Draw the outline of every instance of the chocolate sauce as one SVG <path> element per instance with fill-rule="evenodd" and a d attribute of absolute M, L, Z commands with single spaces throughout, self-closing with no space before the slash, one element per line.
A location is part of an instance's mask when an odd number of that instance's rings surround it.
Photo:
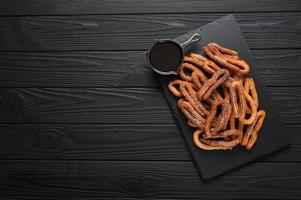
<path fill-rule="evenodd" d="M 149 58 L 151 66 L 154 68 L 158 69 L 158 70 L 163 72 L 176 71 L 179 66 L 181 65 L 183 57 L 183 53 L 181 47 L 175 43 L 170 41 L 165 41 L 167 42 L 160 42 L 155 44 L 152 48 L 150 52 Z"/>

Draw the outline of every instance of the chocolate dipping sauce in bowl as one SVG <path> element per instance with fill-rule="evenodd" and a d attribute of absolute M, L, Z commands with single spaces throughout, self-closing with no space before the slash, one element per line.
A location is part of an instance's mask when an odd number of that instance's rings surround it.
<path fill-rule="evenodd" d="M 184 58 L 184 53 L 187 51 L 185 50 L 200 40 L 200 34 L 196 33 L 195 33 L 186 41 L 182 43 L 180 43 L 176 42 L 178 41 L 166 39 L 168 40 L 157 40 L 156 42 L 149 51 L 148 54 L 148 58 L 150 67 L 157 73 L 163 75 L 168 75 L 177 74 L 178 70 L 182 63 Z"/>

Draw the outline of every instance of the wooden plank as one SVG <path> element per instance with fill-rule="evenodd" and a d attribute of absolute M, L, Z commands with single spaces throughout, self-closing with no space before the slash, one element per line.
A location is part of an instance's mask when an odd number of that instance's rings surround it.
<path fill-rule="evenodd" d="M 153 161 L 192 161 L 191 157 L 185 144 L 179 129 L 176 124 L 172 125 L 148 124 L 130 124 L 51 124 L 2 124 L 0 127 L 0 160 L 10 159 L 21 160 L 37 160 L 41 159 L 46 160 L 92 160 Z M 286 127 L 287 136 L 291 138 L 291 146 L 273 155 L 260 160 L 260 162 L 301 162 L 301 126 L 290 126 Z"/>
<path fill-rule="evenodd" d="M 264 83 L 268 86 L 301 86 L 301 78 L 300 80 L 301 74 L 301 50 L 291 50 L 286 49 L 282 50 L 273 50 L 251 51 L 251 52 L 255 60 L 256 66 L 259 72 L 259 76 Z"/>
<path fill-rule="evenodd" d="M 140 197 L 190 199 L 251 199 L 263 199 L 268 197 L 268 199 L 295 199 L 301 196 L 301 186 L 299 183 L 301 176 L 301 163 L 254 163 L 204 183 L 200 178 L 192 162 L 144 162 L 134 161 L 130 162 L 110 161 L 6 161 L 0 161 L 0 196 L 5 197 L 20 197 L 39 196 L 40 199 L 53 199 L 57 198 L 82 199 L 94 197 L 96 199 L 103 198 L 108 200 L 110 196 L 115 198 L 124 197 Z"/>
<path fill-rule="evenodd" d="M 162 1 L 158 0 L 154 0 L 150 1 L 146 0 L 137 0 L 125 1 L 119 0 L 111 1 L 107 0 L 101 1 L 91 1 L 79 0 L 75 1 L 67 0 L 28 0 L 25 2 L 21 0 L 12 0 L 8 1 L 0 1 L 0 11 L 1 15 L 53 15 L 88 14 L 109 14 L 132 13 L 180 13 L 203 12 L 253 12 L 276 11 L 300 11 L 300 1 L 296 0 L 289 0 L 285 1 L 277 0 L 269 0 L 265 1 L 253 0 L 246 1 L 234 0 L 230 0 L 226 2 L 222 0 L 209 1 L 211 0 L 195 1 L 191 0 L 187 1 L 183 0 L 166 0 Z"/>
<path fill-rule="evenodd" d="M 97 15 L 81 16 L 75 16 L 9 17 L 4 17 L 0 18 L 0 51 L 51 51 L 74 50 L 139 50 L 148 49 L 156 38 L 172 38 L 205 24 L 225 15 L 225 13 L 215 14 L 200 14 L 182 15 L 178 14 L 164 15 L 135 15 L 101 16 Z M 301 48 L 301 28 L 299 25 L 301 22 L 301 12 L 295 12 L 293 13 L 237 13 L 236 15 L 241 28 L 251 49 L 282 48 Z"/>
<path fill-rule="evenodd" d="M 128 52 L 84 52 L 42 52 L 0 53 L 0 87 L 67 87 L 109 87 L 130 86 L 139 87 L 143 86 L 152 87 L 158 87 L 158 83 L 153 73 L 145 63 L 145 52 L 140 51 Z"/>
<path fill-rule="evenodd" d="M 142 51 L 93 52 L 79 51 L 81 52 L 14 52 L 8 53 L 4 52 L 0 53 L 0 87 L 96 87 L 138 87 L 158 87 L 158 83 L 152 71 L 146 64 L 145 53 Z M 251 53 L 253 54 L 260 77 L 267 86 L 301 86 L 301 49 L 293 50 L 288 50 L 252 50 Z"/>
<path fill-rule="evenodd" d="M 0 123 L 95 123 L 140 123 L 144 124 L 151 123 L 174 124 L 175 121 L 167 104 L 160 88 L 2 88 L 0 91 Z M 271 95 L 273 100 L 273 106 L 278 111 L 283 122 L 287 124 L 299 124 L 301 119 L 301 99 L 300 88 L 273 87 L 269 89 Z"/>

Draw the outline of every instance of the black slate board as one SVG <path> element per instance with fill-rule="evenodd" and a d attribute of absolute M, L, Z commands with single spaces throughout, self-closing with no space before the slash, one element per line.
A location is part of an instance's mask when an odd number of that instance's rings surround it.
<path fill-rule="evenodd" d="M 164 93 L 172 111 L 178 123 L 185 140 L 190 151 L 201 176 L 205 179 L 209 179 L 232 169 L 236 168 L 261 157 L 281 149 L 288 145 L 288 140 L 284 135 L 284 130 L 278 115 L 271 107 L 272 103 L 266 88 L 264 84 L 259 79 L 255 65 L 247 44 L 233 15 L 228 15 L 226 16 L 174 39 L 181 43 L 185 41 L 192 35 L 197 32 L 201 34 L 201 39 L 191 50 L 194 52 L 201 53 L 201 47 L 211 42 L 215 42 L 239 52 L 241 58 L 247 61 L 251 67 L 251 71 L 249 76 L 253 77 L 256 85 L 260 104 L 260 107 L 267 111 L 267 115 L 264 124 L 257 141 L 253 148 L 251 150 L 247 150 L 241 147 L 236 147 L 231 151 L 205 151 L 196 147 L 192 139 L 192 134 L 194 129 L 187 125 L 187 121 L 185 117 L 180 111 L 177 106 L 178 98 L 174 97 L 169 91 L 167 86 L 170 80 L 177 78 L 176 76 L 162 76 L 158 75 L 163 88 Z"/>

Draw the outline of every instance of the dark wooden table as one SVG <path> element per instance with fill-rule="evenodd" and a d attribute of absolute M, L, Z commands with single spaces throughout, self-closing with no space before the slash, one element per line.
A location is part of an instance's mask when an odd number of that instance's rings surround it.
<path fill-rule="evenodd" d="M 65 0 L 1 0 L 0 5 L 0 183 L 0 200 L 17 199 L 83 199 L 87 200 L 106 199 L 143 199 L 147 200 L 190 199 L 301 199 L 301 4 L 300 0 L 268 0 L 264 1 L 254 0 L 245 1 L 237 0 L 195 1 L 173 0 L 162 1 L 134 0 L 127 1 Z M 279 113 L 292 142 L 291 146 L 285 150 L 207 182 L 202 181 L 198 174 L 185 145 L 182 137 L 153 74 L 140 57 L 156 38 L 171 38 L 230 13 L 234 13 L 246 38 L 256 62 L 263 82 L 267 85 L 272 97 L 274 106 Z"/>

